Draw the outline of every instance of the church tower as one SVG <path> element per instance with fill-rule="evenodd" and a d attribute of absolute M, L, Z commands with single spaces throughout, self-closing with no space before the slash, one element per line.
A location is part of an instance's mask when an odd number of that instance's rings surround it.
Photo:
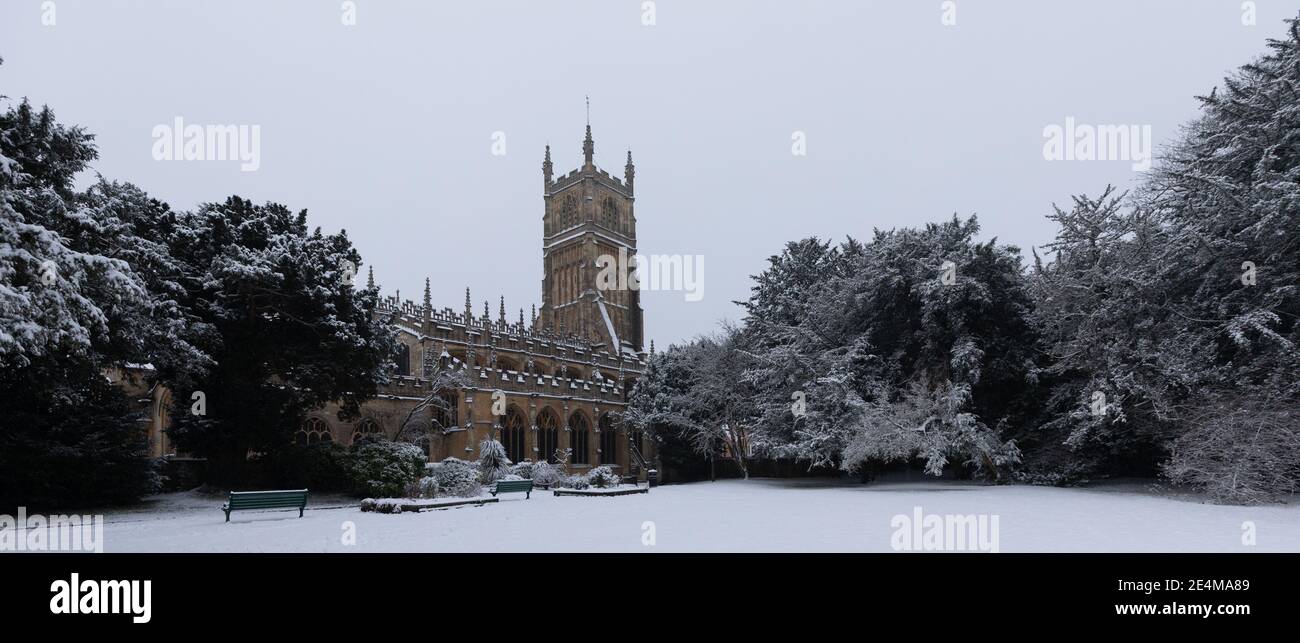
<path fill-rule="evenodd" d="M 538 318 L 539 326 L 559 332 L 574 333 L 602 346 L 612 354 L 638 353 L 642 350 L 643 324 L 639 295 L 629 277 L 635 274 L 636 235 L 633 208 L 634 168 L 629 150 L 622 181 L 594 165 L 594 145 L 589 118 L 583 147 L 584 163 L 580 168 L 554 178 L 549 144 L 546 148 L 543 164 L 544 190 L 542 306 Z"/>

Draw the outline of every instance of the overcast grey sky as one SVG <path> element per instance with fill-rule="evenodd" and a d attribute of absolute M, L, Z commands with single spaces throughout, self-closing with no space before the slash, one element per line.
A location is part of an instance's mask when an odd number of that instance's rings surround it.
<path fill-rule="evenodd" d="M 1044 127 L 1073 117 L 1080 123 L 1149 125 L 1158 146 L 1196 113 L 1194 95 L 1207 92 L 1230 70 L 1262 52 L 1300 7 L 1300 1 L 1257 0 L 1255 26 L 1244 26 L 1240 0 L 956 0 L 956 25 L 944 25 L 941 0 L 754 2 L 658 0 L 653 27 L 643 25 L 643 0 L 468 2 L 356 0 L 356 26 L 343 25 L 341 1 L 156 2 L 54 1 L 55 25 L 43 25 L 41 0 L 3 0 L 0 6 L 0 94 L 52 105 L 61 121 L 84 125 L 96 135 L 101 157 L 93 168 L 108 178 L 131 181 L 181 210 L 232 194 L 309 209 L 309 222 L 330 231 L 345 228 L 387 292 L 418 300 L 426 276 L 432 277 L 434 306 L 461 309 L 467 284 L 477 307 L 504 294 L 510 317 L 540 300 L 543 145 L 551 143 L 557 175 L 580 166 L 585 94 L 590 95 L 597 164 L 619 177 L 629 147 L 637 163 L 637 219 L 641 253 L 704 255 L 704 299 L 689 303 L 680 292 L 643 293 L 647 336 L 661 346 L 712 330 L 720 319 L 741 316 L 731 301 L 746 298 L 752 275 L 786 242 L 811 235 L 868 237 L 871 231 L 978 213 L 985 235 L 1027 248 L 1049 241 L 1054 231 L 1042 215 L 1075 192 L 1097 193 L 1108 183 L 1129 188 L 1139 176 L 1127 161 L 1044 161 Z M 152 158 L 152 129 L 180 115 L 187 123 L 260 125 L 260 169 L 243 173 L 235 162 L 163 163 Z M 792 133 L 806 134 L 807 156 L 792 155 Z M 492 134 L 505 132 L 506 155 L 491 155 Z"/>

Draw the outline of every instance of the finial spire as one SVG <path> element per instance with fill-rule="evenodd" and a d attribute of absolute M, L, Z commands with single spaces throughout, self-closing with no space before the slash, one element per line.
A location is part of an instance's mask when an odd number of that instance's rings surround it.
<path fill-rule="evenodd" d="M 627 154 L 627 159 L 625 167 L 625 183 L 629 190 L 633 190 L 634 182 L 635 170 L 632 158 L 632 154 L 629 147 Z"/>
<path fill-rule="evenodd" d="M 467 285 L 466 289 L 465 300 L 465 307 L 466 321 L 468 322 L 471 315 L 472 309 L 470 289 Z"/>
<path fill-rule="evenodd" d="M 367 282 L 367 289 L 373 289 L 375 285 L 373 275 L 373 265 L 369 266 Z"/>
<path fill-rule="evenodd" d="M 553 174 L 553 164 L 552 164 L 550 147 L 548 142 L 545 148 L 544 160 L 542 166 L 544 177 L 544 182 L 547 186 L 551 182 Z"/>
<path fill-rule="evenodd" d="M 589 96 L 587 99 L 587 115 L 586 136 L 583 144 L 585 164 L 583 169 L 589 169 L 594 167 L 593 156 L 594 158 L 594 143 L 591 128 L 589 115 L 590 111 L 589 106 Z"/>
<path fill-rule="evenodd" d="M 504 295 L 500 296 L 499 317 L 499 322 L 505 325 L 506 321 L 504 302 Z"/>
<path fill-rule="evenodd" d="M 524 311 L 522 307 L 519 310 L 519 317 L 518 322 L 520 329 L 524 328 Z"/>
<path fill-rule="evenodd" d="M 485 299 L 484 304 L 484 308 L 483 319 L 485 322 L 490 320 L 489 305 L 489 301 Z"/>

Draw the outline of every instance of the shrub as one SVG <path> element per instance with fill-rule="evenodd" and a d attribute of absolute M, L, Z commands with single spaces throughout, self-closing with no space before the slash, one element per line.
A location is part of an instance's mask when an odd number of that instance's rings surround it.
<path fill-rule="evenodd" d="M 332 442 L 323 442 L 307 446 L 304 460 L 307 488 L 323 492 L 347 492 L 350 487 L 349 471 L 352 461 L 351 455 L 346 447 Z"/>
<path fill-rule="evenodd" d="M 257 460 L 252 467 L 259 483 L 281 488 L 307 488 L 314 492 L 347 492 L 352 490 L 351 465 L 352 460 L 349 450 L 344 446 L 331 442 L 319 442 L 306 446 L 294 445 L 287 447 L 272 457 Z"/>
<path fill-rule="evenodd" d="M 587 473 L 586 477 L 591 485 L 600 488 L 604 488 L 618 486 L 621 481 L 618 475 L 608 466 L 598 466 Z"/>
<path fill-rule="evenodd" d="M 373 498 L 367 498 L 361 501 L 360 506 L 361 511 L 389 514 L 402 512 L 402 506 L 398 501 L 391 499 L 377 500 Z"/>
<path fill-rule="evenodd" d="M 471 497 L 479 494 L 481 490 L 478 468 L 475 464 L 455 458 L 448 458 L 433 467 L 431 478 L 435 497 L 444 496 Z"/>
<path fill-rule="evenodd" d="M 588 489 L 591 485 L 586 476 L 570 475 L 562 478 L 555 482 L 553 486 L 557 488 L 566 488 L 578 490 Z"/>
<path fill-rule="evenodd" d="M 511 474 L 524 479 L 532 479 L 534 469 L 537 464 L 529 460 L 524 460 L 511 466 L 510 471 Z"/>
<path fill-rule="evenodd" d="M 415 488 L 412 497 L 427 498 L 434 498 L 439 496 L 439 490 L 436 478 L 430 475 L 422 478 L 415 484 Z"/>
<path fill-rule="evenodd" d="M 419 447 L 406 443 L 382 441 L 364 443 L 354 448 L 352 453 L 351 474 L 353 490 L 362 495 L 385 497 L 399 496 L 405 492 L 407 485 L 416 480 L 424 470 L 426 456 Z"/>
<path fill-rule="evenodd" d="M 536 485 L 545 485 L 554 486 L 564 477 L 560 468 L 556 465 L 544 462 L 540 462 L 533 465 L 531 478 Z"/>

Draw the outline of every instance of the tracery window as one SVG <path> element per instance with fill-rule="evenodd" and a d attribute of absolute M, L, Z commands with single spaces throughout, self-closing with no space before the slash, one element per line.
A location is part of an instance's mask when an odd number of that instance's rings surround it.
<path fill-rule="evenodd" d="M 299 446 L 304 446 L 321 442 L 333 442 L 333 437 L 328 426 L 324 420 L 315 417 L 311 417 L 304 421 L 298 432 L 295 435 L 295 441 Z"/>

